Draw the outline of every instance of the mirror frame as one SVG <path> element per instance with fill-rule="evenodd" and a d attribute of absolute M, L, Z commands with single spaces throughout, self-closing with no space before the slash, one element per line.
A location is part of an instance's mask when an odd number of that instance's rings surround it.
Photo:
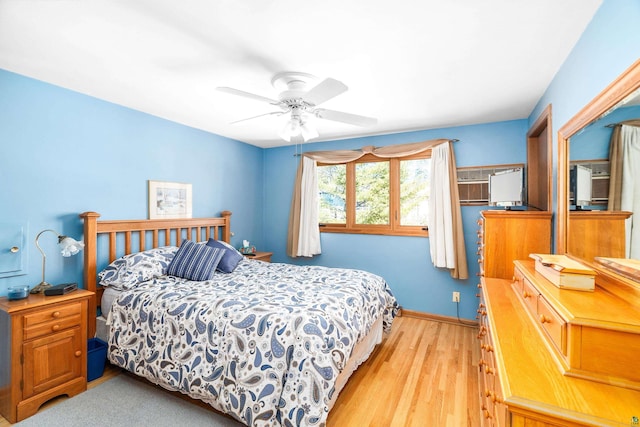
<path fill-rule="evenodd" d="M 557 193 L 557 218 L 556 253 L 561 254 L 567 254 L 569 231 L 569 193 L 568 184 L 569 162 L 569 139 L 583 128 L 600 117 L 640 87 L 640 59 L 635 62 L 562 127 L 558 131 Z"/>

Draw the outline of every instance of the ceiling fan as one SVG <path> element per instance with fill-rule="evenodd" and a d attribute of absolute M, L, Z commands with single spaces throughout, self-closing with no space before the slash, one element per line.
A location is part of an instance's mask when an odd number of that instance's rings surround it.
<path fill-rule="evenodd" d="M 232 122 L 237 123 L 265 116 L 278 116 L 289 115 L 286 125 L 279 133 L 280 137 L 289 142 L 295 137 L 300 136 L 305 142 L 319 135 L 313 123 L 315 118 L 340 122 L 364 127 L 373 125 L 377 123 L 377 119 L 359 115 L 316 107 L 321 104 L 348 90 L 345 84 L 333 78 L 327 78 L 309 89 L 310 83 L 315 82 L 315 77 L 307 73 L 295 72 L 282 72 L 275 75 L 271 81 L 272 86 L 280 92 L 277 100 L 248 92 L 228 87 L 218 87 L 217 90 L 227 93 L 267 103 L 280 108 L 280 110 L 266 113 Z"/>

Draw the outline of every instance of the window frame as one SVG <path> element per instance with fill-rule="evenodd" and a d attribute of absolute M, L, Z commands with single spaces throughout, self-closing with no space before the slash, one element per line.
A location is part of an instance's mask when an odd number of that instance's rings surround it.
<path fill-rule="evenodd" d="M 317 163 L 318 167 L 327 166 L 346 165 L 346 199 L 345 203 L 346 219 L 345 224 L 327 223 L 319 223 L 319 229 L 321 233 L 369 234 L 384 235 L 411 236 L 428 237 L 428 227 L 423 226 L 405 225 L 400 225 L 400 162 L 408 160 L 431 159 L 431 148 L 422 153 L 396 158 L 383 158 L 367 154 L 353 161 L 341 163 Z M 389 224 L 355 224 L 356 215 L 355 208 L 356 192 L 355 171 L 357 163 L 370 163 L 373 162 L 389 162 Z"/>

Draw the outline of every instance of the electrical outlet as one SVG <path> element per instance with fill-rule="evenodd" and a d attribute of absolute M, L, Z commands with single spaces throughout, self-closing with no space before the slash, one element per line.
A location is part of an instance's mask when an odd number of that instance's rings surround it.
<path fill-rule="evenodd" d="M 453 292 L 452 295 L 452 302 L 460 303 L 460 293 L 458 292 Z"/>

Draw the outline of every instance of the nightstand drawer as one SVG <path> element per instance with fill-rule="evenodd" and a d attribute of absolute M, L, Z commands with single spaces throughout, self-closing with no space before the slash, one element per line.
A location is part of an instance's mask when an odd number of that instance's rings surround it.
<path fill-rule="evenodd" d="M 73 303 L 45 309 L 31 314 L 27 314 L 23 316 L 24 334 L 23 338 L 27 340 L 66 329 L 71 327 L 81 325 L 81 320 L 82 304 L 78 303 Z"/>

